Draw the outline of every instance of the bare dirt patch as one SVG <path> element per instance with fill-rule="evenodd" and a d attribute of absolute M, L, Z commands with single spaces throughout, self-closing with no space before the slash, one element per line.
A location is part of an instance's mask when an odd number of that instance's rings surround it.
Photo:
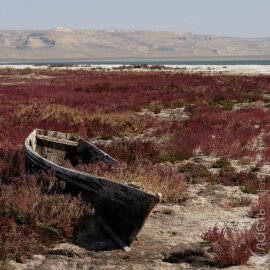
<path fill-rule="evenodd" d="M 121 250 L 99 251 L 100 252 L 91 251 L 75 245 L 64 243 L 58 245 L 44 255 L 35 256 L 25 264 L 19 264 L 13 263 L 12 268 L 18 270 L 29 269 L 33 270 L 84 269 L 193 269 L 219 269 L 211 251 L 202 240 L 200 236 L 210 227 L 215 225 L 222 226 L 225 224 L 232 227 L 247 228 L 254 222 L 253 218 L 249 217 L 249 207 L 240 207 L 234 208 L 229 211 L 219 206 L 217 202 L 220 197 L 228 199 L 235 194 L 242 194 L 241 190 L 237 187 L 225 187 L 220 185 L 212 186 L 199 184 L 190 187 L 188 193 L 189 199 L 182 204 L 160 204 L 152 213 L 138 237 L 137 241 L 134 242 L 131 252 L 125 252 Z M 233 267 L 230 269 L 256 269 L 256 262 L 252 261 L 246 266 Z M 270 264 L 266 265 L 259 269 L 269 269 Z"/>

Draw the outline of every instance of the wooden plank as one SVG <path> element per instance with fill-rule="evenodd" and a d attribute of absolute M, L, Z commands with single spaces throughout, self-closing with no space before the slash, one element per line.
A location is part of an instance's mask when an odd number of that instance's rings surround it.
<path fill-rule="evenodd" d="M 36 135 L 38 139 L 46 141 L 51 142 L 57 143 L 64 144 L 72 146 L 78 146 L 79 144 L 79 142 L 73 141 L 62 139 L 61 139 L 47 136 L 36 134 L 38 135 Z"/>

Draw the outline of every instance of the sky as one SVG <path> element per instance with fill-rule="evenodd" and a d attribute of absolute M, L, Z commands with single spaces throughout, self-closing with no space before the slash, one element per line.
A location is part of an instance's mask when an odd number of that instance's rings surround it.
<path fill-rule="evenodd" d="M 65 27 L 74 29 L 113 30 L 142 30 L 165 31 L 193 32 L 204 34 L 212 34 L 226 36 L 251 37 L 270 37 L 270 0 L 75 0 L 0 0 L 0 30 L 33 30 L 50 29 L 58 27 Z"/>

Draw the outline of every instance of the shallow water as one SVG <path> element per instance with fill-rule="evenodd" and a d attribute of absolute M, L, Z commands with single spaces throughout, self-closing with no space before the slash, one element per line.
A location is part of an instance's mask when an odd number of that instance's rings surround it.
<path fill-rule="evenodd" d="M 15 65 L 17 66 L 24 65 L 22 66 L 29 65 L 58 65 L 69 66 L 76 65 L 74 66 L 81 65 L 145 65 L 177 65 L 235 65 L 270 65 L 270 58 L 266 59 L 210 59 L 188 60 L 113 60 L 115 61 L 107 60 L 93 60 L 75 61 L 77 60 L 71 61 L 28 61 L 0 62 L 0 65 L 11 66 Z"/>

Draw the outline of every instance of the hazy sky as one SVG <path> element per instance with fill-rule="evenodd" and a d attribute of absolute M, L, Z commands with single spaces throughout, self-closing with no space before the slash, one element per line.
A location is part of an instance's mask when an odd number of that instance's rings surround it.
<path fill-rule="evenodd" d="M 140 30 L 163 30 L 223 35 L 247 37 L 253 37 L 270 36 L 270 0 L 0 0 L 0 29 L 48 29 L 60 26 L 76 29 L 109 29 Z"/>

